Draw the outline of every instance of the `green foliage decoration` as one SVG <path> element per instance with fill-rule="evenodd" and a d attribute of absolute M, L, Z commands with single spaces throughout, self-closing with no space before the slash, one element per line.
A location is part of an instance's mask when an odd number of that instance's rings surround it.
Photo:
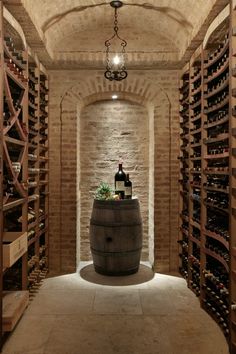
<path fill-rule="evenodd" d="M 113 198 L 113 191 L 111 187 L 110 187 L 108 183 L 103 182 L 102 181 L 96 190 L 95 193 L 95 199 L 100 200 L 112 200 Z"/>

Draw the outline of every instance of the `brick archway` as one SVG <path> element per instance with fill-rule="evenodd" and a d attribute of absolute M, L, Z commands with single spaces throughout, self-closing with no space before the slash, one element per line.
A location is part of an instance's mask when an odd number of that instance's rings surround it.
<path fill-rule="evenodd" d="M 160 86 L 154 84 L 149 80 L 137 78 L 131 75 L 128 82 L 120 83 L 111 83 L 103 79 L 98 80 L 93 76 L 80 81 L 69 87 L 64 87 L 64 91 L 61 95 L 59 114 L 60 122 L 57 132 L 58 138 L 60 174 L 57 187 L 53 187 L 59 192 L 60 198 L 58 207 L 59 211 L 53 218 L 59 222 L 56 235 L 51 233 L 52 243 L 60 249 L 60 256 L 55 259 L 56 253 L 52 256 L 53 266 L 65 272 L 75 270 L 80 258 L 80 248 L 75 246 L 79 244 L 79 236 L 78 232 L 79 224 L 78 206 L 80 202 L 78 180 L 80 161 L 76 146 L 78 146 L 80 117 L 81 110 L 87 105 L 105 100 L 114 92 L 119 94 L 122 99 L 145 106 L 148 112 L 149 120 L 150 141 L 149 148 L 149 166 L 151 166 L 149 177 L 149 259 L 156 269 L 163 271 L 169 270 L 172 262 L 176 264 L 171 253 L 175 253 L 174 245 L 172 239 L 176 239 L 177 223 L 176 216 L 174 221 L 170 220 L 172 211 L 177 213 L 176 206 L 178 202 L 171 199 L 172 182 L 170 176 L 172 172 L 170 168 L 165 168 L 171 158 L 171 143 L 170 138 L 172 125 L 171 121 L 170 102 L 166 93 Z M 171 227 L 175 222 L 175 228 Z"/>

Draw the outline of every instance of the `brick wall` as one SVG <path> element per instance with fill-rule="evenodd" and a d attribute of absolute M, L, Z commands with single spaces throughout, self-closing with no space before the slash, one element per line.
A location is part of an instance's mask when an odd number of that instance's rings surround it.
<path fill-rule="evenodd" d="M 172 101 L 168 102 L 160 100 L 160 105 L 155 107 L 154 112 L 154 138 L 155 142 L 154 153 L 154 221 L 155 228 L 154 247 L 155 268 L 159 271 L 166 272 L 175 269 L 178 261 L 177 254 L 177 247 L 176 236 L 178 232 L 178 202 L 179 198 L 178 191 L 178 162 L 177 158 L 179 151 L 179 132 L 178 115 L 176 103 Z M 172 98 L 176 97 L 176 93 L 173 89 Z"/>
<path fill-rule="evenodd" d="M 145 127 L 143 125 L 146 120 L 142 120 L 136 126 L 137 139 L 144 147 L 142 152 L 145 156 L 145 163 L 149 163 L 147 180 L 150 182 L 147 187 L 147 204 L 145 219 L 145 231 L 149 238 L 145 240 L 144 256 L 147 256 L 147 249 L 149 243 L 149 258 L 154 264 L 156 270 L 165 272 L 177 268 L 178 207 L 178 164 L 177 160 L 178 150 L 178 116 L 177 112 L 178 104 L 178 71 L 131 72 L 128 79 L 121 83 L 111 83 L 102 78 L 102 73 L 73 71 L 50 71 L 50 122 L 51 134 L 50 141 L 51 171 L 50 182 L 51 192 L 50 196 L 51 208 L 50 214 L 51 270 L 66 272 L 75 270 L 80 260 L 89 257 L 88 244 L 83 246 L 84 238 L 89 229 L 81 229 L 82 225 L 80 221 L 84 219 L 88 224 L 88 216 L 91 202 L 86 204 L 83 198 L 84 179 L 82 175 L 86 170 L 82 150 L 91 144 L 91 137 L 85 127 L 88 121 L 96 123 L 98 115 L 101 119 L 105 119 L 112 106 L 123 103 L 120 108 L 129 111 L 133 120 L 137 112 L 141 117 L 148 116 Z M 116 102 L 104 101 L 110 98 L 111 92 L 118 92 L 123 101 Z M 105 148 L 102 134 L 95 137 L 100 141 L 101 150 Z M 109 175 L 113 175 L 116 161 L 109 165 Z M 130 159 L 127 167 L 132 171 L 135 162 Z M 101 153 L 96 162 L 104 162 L 104 155 Z M 132 179 L 137 188 L 137 177 L 132 173 Z M 91 180 L 91 192 L 96 187 Z M 81 186 L 77 183 L 81 175 Z M 147 164 L 143 169 L 147 172 Z M 116 138 L 114 132 L 112 140 Z M 79 206 L 84 204 L 80 211 Z M 153 137 L 148 141 L 148 136 Z M 116 160 L 115 156 L 110 158 Z"/>

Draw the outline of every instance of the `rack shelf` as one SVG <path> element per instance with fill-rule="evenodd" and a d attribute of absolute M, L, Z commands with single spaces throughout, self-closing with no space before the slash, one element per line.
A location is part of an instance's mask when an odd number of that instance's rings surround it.
<path fill-rule="evenodd" d="M 209 93 L 206 93 L 205 98 L 208 99 L 212 97 L 213 96 L 214 96 L 219 93 L 223 90 L 227 88 L 229 85 L 229 79 L 227 78 L 228 79 L 224 81 L 223 84 L 221 84 L 218 88 L 214 90 Z"/>
<path fill-rule="evenodd" d="M 198 247 L 201 247 L 201 241 L 197 239 L 191 235 L 189 237 L 190 240 L 198 245 Z"/>
<path fill-rule="evenodd" d="M 209 187 L 205 187 L 203 188 L 207 191 L 212 191 L 224 193 L 229 194 L 229 190 L 227 189 L 219 188 L 215 187 L 211 187 L 207 186 Z"/>
<path fill-rule="evenodd" d="M 196 115 L 198 116 L 192 117 L 190 121 L 193 122 L 195 122 L 199 120 L 200 118 L 201 120 L 201 112 L 200 114 Z"/>
<path fill-rule="evenodd" d="M 204 114 L 208 114 L 218 111 L 224 107 L 229 104 L 229 98 L 227 97 L 226 99 L 220 102 L 212 107 L 208 108 L 209 109 L 204 109 Z"/>
<path fill-rule="evenodd" d="M 227 59 L 223 66 L 212 75 L 206 78 L 205 83 L 207 84 L 216 79 L 225 71 L 228 69 L 229 64 L 229 60 Z"/>
<path fill-rule="evenodd" d="M 203 251 L 204 253 L 209 255 L 213 257 L 215 259 L 219 261 L 224 266 L 228 273 L 229 271 L 229 267 L 226 261 L 220 256 L 214 252 L 206 248 L 204 248 Z"/>
<path fill-rule="evenodd" d="M 222 49 L 218 50 L 218 53 L 213 53 L 216 54 L 212 60 L 209 60 L 205 61 L 204 65 L 205 69 L 207 69 L 211 66 L 218 62 L 221 57 L 228 51 L 229 47 L 229 39 L 227 39 L 224 44 Z"/>
<path fill-rule="evenodd" d="M 213 232 L 203 229 L 203 232 L 205 235 L 215 239 L 216 240 L 220 242 L 229 250 L 229 242 L 222 237 L 222 236 L 217 234 L 214 232 Z"/>
<path fill-rule="evenodd" d="M 205 122 L 207 124 L 204 124 L 205 129 L 209 129 L 213 127 L 217 126 L 221 124 L 226 124 L 224 123 L 228 122 L 229 118 L 227 115 L 226 117 L 220 120 L 216 120 L 216 121 L 211 123 Z"/>
<path fill-rule="evenodd" d="M 25 199 L 23 198 L 19 199 L 17 199 L 8 201 L 5 205 L 4 203 L 3 210 L 3 211 L 7 211 L 25 203 Z"/>

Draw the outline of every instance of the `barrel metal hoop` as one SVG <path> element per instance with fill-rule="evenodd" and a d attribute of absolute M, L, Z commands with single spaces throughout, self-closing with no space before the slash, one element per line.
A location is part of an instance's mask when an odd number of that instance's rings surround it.
<path fill-rule="evenodd" d="M 104 222 L 100 223 L 96 221 L 91 219 L 90 221 L 90 225 L 104 227 L 110 227 L 114 228 L 119 227 L 127 227 L 142 226 L 142 222 L 129 223 L 123 224 L 125 223 L 116 223 L 112 222 L 114 223 Z"/>
<path fill-rule="evenodd" d="M 118 257 L 116 256 L 121 257 L 122 257 L 126 255 L 129 255 L 135 253 L 133 254 L 137 254 L 137 252 L 141 251 L 142 247 L 138 248 L 134 250 L 126 251 L 109 252 L 107 252 L 99 251 L 91 247 L 91 250 L 94 255 L 98 255 L 104 257 L 104 256 L 106 257 L 113 256 Z"/>
<path fill-rule="evenodd" d="M 131 205 L 124 206 L 120 205 L 107 205 L 109 206 L 101 205 L 96 205 L 96 209 L 105 210 L 120 210 L 125 212 L 131 210 L 140 210 L 139 206 L 135 206 L 135 207 Z"/>

